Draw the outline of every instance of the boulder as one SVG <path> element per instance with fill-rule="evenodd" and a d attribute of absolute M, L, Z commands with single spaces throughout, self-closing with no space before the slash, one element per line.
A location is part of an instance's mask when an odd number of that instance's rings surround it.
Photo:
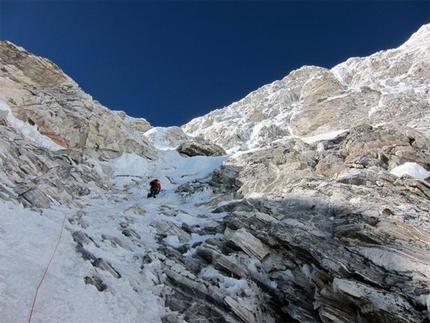
<path fill-rule="evenodd" d="M 221 156 L 226 155 L 225 150 L 220 146 L 215 144 L 211 144 L 203 143 L 195 141 L 189 141 L 180 145 L 177 149 L 180 154 L 190 157 L 199 156 Z"/>

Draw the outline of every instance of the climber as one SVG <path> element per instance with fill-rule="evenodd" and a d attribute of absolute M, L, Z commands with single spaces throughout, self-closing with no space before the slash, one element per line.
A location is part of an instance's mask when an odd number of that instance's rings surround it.
<path fill-rule="evenodd" d="M 150 190 L 147 197 L 149 198 L 150 197 L 156 198 L 156 194 L 157 196 L 161 190 L 161 184 L 159 180 L 157 179 L 153 179 L 150 183 Z"/>

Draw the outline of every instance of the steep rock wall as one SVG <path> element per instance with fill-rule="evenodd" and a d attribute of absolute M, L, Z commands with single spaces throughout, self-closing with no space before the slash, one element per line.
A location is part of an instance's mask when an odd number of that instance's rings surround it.
<path fill-rule="evenodd" d="M 151 159 L 155 159 L 155 150 L 141 133 L 149 129 L 150 125 L 144 119 L 127 119 L 120 113 L 116 113 L 103 106 L 89 95 L 82 91 L 79 87 L 71 78 L 64 74 L 58 66 L 46 59 L 36 56 L 9 42 L 3 40 L 0 44 L 0 98 L 10 106 L 15 117 L 23 121 L 37 126 L 40 132 L 56 141 L 60 146 L 81 150 L 95 157 L 110 158 L 118 156 L 123 152 L 132 152 Z"/>
<path fill-rule="evenodd" d="M 378 52 L 368 57 L 350 59 L 331 69 L 312 66 L 306 66 L 292 72 L 283 79 L 264 86 L 248 95 L 243 99 L 228 106 L 192 120 L 183 127 L 184 131 L 192 136 L 205 138 L 231 152 L 258 147 L 274 140 L 292 136 L 309 137 L 333 131 L 348 129 L 363 123 L 374 125 L 389 123 L 393 126 L 407 126 L 420 131 L 430 138 L 430 133 L 427 126 L 430 120 L 430 74 L 429 70 L 430 54 L 430 25 L 425 25 L 404 44 L 396 49 Z"/>

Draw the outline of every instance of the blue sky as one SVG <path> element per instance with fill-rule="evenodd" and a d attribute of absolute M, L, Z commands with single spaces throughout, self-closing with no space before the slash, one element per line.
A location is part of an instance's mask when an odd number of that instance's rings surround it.
<path fill-rule="evenodd" d="M 345 1 L 134 1 L 42 1 L 0 0 L 0 39 L 10 41 L 37 55 L 50 59 L 78 83 L 83 90 L 111 110 L 124 110 L 129 116 L 146 118 L 153 126 L 180 126 L 194 118 L 237 101 L 258 88 L 286 76 L 293 70 L 305 65 L 314 65 L 330 68 L 354 56 L 366 56 L 378 51 L 398 47 L 430 19 L 430 1 Z"/>

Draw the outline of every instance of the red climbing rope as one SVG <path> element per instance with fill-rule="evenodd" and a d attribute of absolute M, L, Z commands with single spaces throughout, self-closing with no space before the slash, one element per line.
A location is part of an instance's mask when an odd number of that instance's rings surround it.
<path fill-rule="evenodd" d="M 57 243 L 53 252 L 50 258 L 43 275 L 36 290 L 31 308 L 29 316 L 28 323 L 32 322 L 31 321 L 35 306 L 39 290 L 44 280 L 52 261 L 55 254 L 59 245 L 61 238 L 63 233 L 66 216 L 66 214 L 64 214 L 61 229 Z"/>

